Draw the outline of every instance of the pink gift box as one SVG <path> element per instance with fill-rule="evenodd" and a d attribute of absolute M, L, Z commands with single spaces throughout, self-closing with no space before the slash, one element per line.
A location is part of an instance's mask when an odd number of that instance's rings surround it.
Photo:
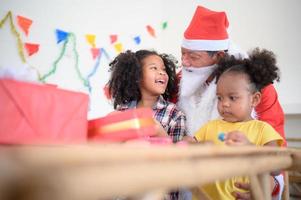
<path fill-rule="evenodd" d="M 0 124 L 0 144 L 37 144 L 78 143 L 85 142 L 87 137 L 87 115 L 88 97 L 86 94 L 59 89 L 52 86 L 35 84 L 6 79 L 0 79 L 0 113 L 1 117 Z"/>

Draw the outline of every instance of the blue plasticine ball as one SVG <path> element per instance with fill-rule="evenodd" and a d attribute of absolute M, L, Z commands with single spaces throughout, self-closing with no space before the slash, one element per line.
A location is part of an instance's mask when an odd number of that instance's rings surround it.
<path fill-rule="evenodd" d="M 221 132 L 220 134 L 219 132 L 218 138 L 220 141 L 224 141 L 225 139 L 225 133 Z"/>

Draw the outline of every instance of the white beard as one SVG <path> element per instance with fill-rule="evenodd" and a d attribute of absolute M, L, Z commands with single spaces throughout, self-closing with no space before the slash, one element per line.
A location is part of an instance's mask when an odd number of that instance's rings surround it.
<path fill-rule="evenodd" d="M 199 68 L 190 67 L 190 68 L 183 67 L 182 72 L 182 78 L 180 84 L 180 96 L 186 96 L 186 97 L 190 96 L 200 88 L 205 82 L 212 73 L 216 65 L 213 65 L 211 66 Z"/>
<path fill-rule="evenodd" d="M 214 79 L 208 86 L 205 82 L 212 73 L 216 65 L 211 66 L 189 70 L 191 69 L 182 69 L 182 76 L 180 84 L 180 89 L 179 100 L 178 105 L 182 111 L 186 114 L 187 120 L 187 124 L 188 135 L 193 136 L 196 131 L 207 122 L 212 119 L 218 118 L 219 116 L 217 109 L 216 86 Z"/>

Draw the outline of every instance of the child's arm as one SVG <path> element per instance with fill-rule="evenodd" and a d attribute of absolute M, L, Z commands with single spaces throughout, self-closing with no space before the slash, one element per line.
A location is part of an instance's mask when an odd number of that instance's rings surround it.
<path fill-rule="evenodd" d="M 232 146 L 240 146 L 249 145 L 253 145 L 246 136 L 246 135 L 239 131 L 232 131 L 225 134 L 225 139 L 224 137 L 225 144 Z"/>
<path fill-rule="evenodd" d="M 193 143 L 197 143 L 197 142 L 196 138 L 195 138 L 187 135 L 183 137 L 183 141 L 193 144 Z"/>
<path fill-rule="evenodd" d="M 239 131 L 234 131 L 227 133 L 225 136 L 225 142 L 227 145 L 238 146 L 249 145 L 253 145 L 243 133 Z M 232 194 L 235 198 L 240 199 L 247 200 L 251 199 L 250 190 L 250 184 L 246 183 L 242 183 L 236 182 L 235 185 L 238 188 L 245 190 L 249 192 L 243 192 L 234 191 Z M 270 180 L 271 184 L 271 190 L 273 191 L 276 185 L 273 176 L 279 175 L 281 173 L 278 171 L 276 172 L 271 172 Z M 263 146 L 270 146 L 275 147 L 280 146 L 276 143 L 278 142 L 274 140 L 267 143 Z"/>
<path fill-rule="evenodd" d="M 168 135 L 164 128 L 162 127 L 161 123 L 156 120 L 154 120 L 155 122 L 155 136 L 162 137 L 167 137 Z"/>
<path fill-rule="evenodd" d="M 278 147 L 280 146 L 278 145 L 277 141 L 273 140 L 275 141 L 266 142 L 268 143 L 264 144 L 264 146 Z"/>
<path fill-rule="evenodd" d="M 232 195 L 237 199 L 245 200 L 249 200 L 253 199 L 251 197 L 251 193 L 250 191 L 251 187 L 249 183 L 240 183 L 236 182 L 235 185 L 236 187 L 246 191 L 248 192 L 240 192 L 236 191 L 232 192 Z M 270 181 L 271 191 L 273 191 L 276 185 L 274 179 L 274 177 L 272 176 L 270 176 Z"/>

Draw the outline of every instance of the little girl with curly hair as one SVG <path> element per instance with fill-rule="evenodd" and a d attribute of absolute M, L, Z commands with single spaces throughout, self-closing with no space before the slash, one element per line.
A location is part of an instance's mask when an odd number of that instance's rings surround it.
<path fill-rule="evenodd" d="M 179 110 L 176 105 L 168 101 L 167 100 L 174 91 L 175 87 L 176 66 L 173 58 L 166 54 L 158 54 L 157 52 L 148 50 L 141 50 L 134 52 L 129 50 L 119 54 L 110 64 L 111 77 L 108 83 L 109 92 L 113 102 L 114 109 L 121 111 L 133 108 L 150 107 L 154 112 L 154 118 L 156 119 L 157 131 L 157 136 L 170 136 L 173 142 L 177 142 L 183 139 L 186 134 L 186 129 L 185 125 L 186 119 L 184 113 Z"/>
<path fill-rule="evenodd" d="M 276 59 L 274 53 L 267 50 L 256 48 L 250 53 L 249 58 L 244 59 L 236 58 L 233 56 L 226 56 L 220 61 L 216 70 L 217 91 L 216 93 L 218 101 L 217 108 L 222 119 L 212 120 L 207 123 L 196 132 L 195 139 L 200 142 L 206 141 L 210 141 L 219 146 L 227 145 L 238 146 L 244 145 L 267 146 L 281 146 L 284 141 L 278 132 L 276 132 L 272 126 L 265 122 L 254 119 L 251 114 L 253 109 L 260 103 L 261 95 L 261 90 L 266 86 L 270 84 L 275 80 L 279 81 L 279 70 L 276 64 Z M 240 190 L 236 184 L 249 184 L 248 178 L 244 177 L 235 177 L 224 181 L 218 181 L 214 183 L 203 186 L 202 189 L 211 199 L 238 199 L 243 197 L 238 195 L 250 195 L 248 192 Z M 280 173 L 272 173 L 271 181 L 275 195 L 279 190 L 277 180 L 274 176 Z"/>

